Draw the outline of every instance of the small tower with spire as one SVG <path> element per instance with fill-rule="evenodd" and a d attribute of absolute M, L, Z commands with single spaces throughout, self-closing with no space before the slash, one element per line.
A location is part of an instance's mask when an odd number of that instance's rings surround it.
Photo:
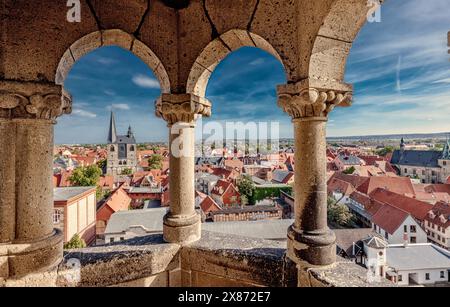
<path fill-rule="evenodd" d="M 400 146 L 400 150 L 403 152 L 405 150 L 406 146 L 404 139 L 405 138 L 401 138 Z"/>
<path fill-rule="evenodd" d="M 107 147 L 108 151 L 107 166 L 107 174 L 113 176 L 117 180 L 119 176 L 125 173 L 124 170 L 131 170 L 133 173 L 137 171 L 137 164 L 136 141 L 131 126 L 129 126 L 128 131 L 126 135 L 118 135 L 117 132 L 114 113 L 111 111 L 108 137 L 107 141 L 108 143 Z"/>

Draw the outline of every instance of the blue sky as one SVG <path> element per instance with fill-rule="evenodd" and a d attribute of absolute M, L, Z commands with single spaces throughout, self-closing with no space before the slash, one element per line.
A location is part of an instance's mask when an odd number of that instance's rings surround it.
<path fill-rule="evenodd" d="M 388 0 L 382 8 L 381 23 L 367 23 L 355 41 L 347 64 L 346 81 L 355 84 L 354 103 L 351 108 L 337 108 L 332 112 L 328 126 L 328 136 L 335 136 L 430 132 L 450 132 L 450 56 L 447 52 L 447 32 L 450 28 L 449 0 L 416 0 L 400 1 Z M 160 95 L 159 85 L 150 69 L 136 57 L 127 51 L 114 47 L 105 47 L 88 54 L 75 64 L 65 82 L 65 86 L 74 97 L 73 114 L 59 119 L 55 131 L 55 143 L 105 143 L 107 135 L 110 109 L 114 109 L 119 132 L 124 133 L 130 123 L 139 142 L 150 141 L 167 141 L 168 130 L 165 122 L 154 116 L 154 101 Z M 213 102 L 213 117 L 208 120 L 223 121 L 279 121 L 281 137 L 292 137 L 291 119 L 276 106 L 275 85 L 286 83 L 286 79 L 282 65 L 273 56 L 255 48 L 242 48 L 228 56 L 216 69 L 211 77 L 206 95 Z"/>

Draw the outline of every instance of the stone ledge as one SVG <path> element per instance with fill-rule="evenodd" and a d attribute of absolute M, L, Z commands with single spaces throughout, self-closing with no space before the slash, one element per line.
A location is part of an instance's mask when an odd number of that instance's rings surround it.
<path fill-rule="evenodd" d="M 80 286 L 84 287 L 101 286 L 109 286 L 121 284 L 145 278 L 178 268 L 179 266 L 179 255 L 180 245 L 174 244 L 164 243 L 162 235 L 153 235 L 145 237 L 137 238 L 118 243 L 111 244 L 102 246 L 71 251 L 64 254 L 64 261 L 60 266 L 58 274 L 58 286 Z M 81 265 L 79 280 L 75 279 L 70 275 L 73 270 L 74 259 L 79 261 Z"/>
<path fill-rule="evenodd" d="M 397 286 L 386 279 L 378 282 L 369 282 L 367 276 L 367 270 L 360 266 L 352 262 L 346 261 L 345 259 L 338 257 L 337 262 L 331 266 L 323 268 L 310 268 L 302 271 L 300 268 L 300 274 L 305 274 L 303 278 L 299 278 L 300 286 L 319 287 L 393 287 Z"/>
<path fill-rule="evenodd" d="M 286 242 L 281 242 L 203 231 L 201 240 L 182 247 L 178 244 L 164 243 L 162 234 L 148 236 L 102 246 L 70 251 L 66 252 L 58 270 L 46 273 L 40 273 L 18 280 L 5 280 L 0 278 L 0 286 L 36 286 L 45 285 L 93 287 L 98 286 L 204 286 L 208 287 L 221 286 L 261 286 L 284 287 L 291 286 L 314 287 L 396 287 L 387 280 L 373 283 L 367 282 L 367 270 L 340 257 L 335 265 L 322 268 L 298 265 L 299 269 L 286 257 Z"/>
<path fill-rule="evenodd" d="M 292 276 L 292 270 L 296 268 L 290 265 L 285 256 L 286 250 L 286 243 L 259 239 L 233 235 L 228 235 L 203 231 L 202 238 L 198 241 L 182 248 L 181 257 L 182 269 L 185 274 L 184 282 L 186 286 L 222 286 L 228 284 L 249 286 L 247 285 L 280 287 L 291 285 L 289 276 Z M 198 283 L 198 276 L 210 276 L 211 284 Z"/>

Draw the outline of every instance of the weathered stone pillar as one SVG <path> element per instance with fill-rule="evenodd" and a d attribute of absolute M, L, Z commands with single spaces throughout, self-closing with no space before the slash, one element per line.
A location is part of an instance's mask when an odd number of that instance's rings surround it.
<path fill-rule="evenodd" d="M 10 81 L 0 81 L 0 183 L 0 243 L 0 278 L 7 279 L 15 279 L 24 277 L 31 273 L 42 272 L 53 268 L 62 260 L 62 236 L 60 232 L 53 229 L 52 215 L 53 209 L 53 186 L 52 182 L 53 152 L 53 126 L 57 117 L 71 111 L 71 97 L 59 86 L 41 83 Z"/>
<path fill-rule="evenodd" d="M 211 112 L 211 105 L 207 99 L 191 94 L 162 94 L 161 98 L 156 103 L 156 114 L 168 122 L 169 131 L 170 163 L 169 185 L 170 201 L 170 209 L 168 214 L 164 218 L 163 232 L 165 241 L 173 243 L 179 243 L 184 244 L 196 241 L 201 237 L 201 221 L 199 213 L 195 209 L 195 188 L 194 175 L 195 167 L 194 163 L 195 153 L 195 122 L 198 116 L 210 116 Z"/>
<path fill-rule="evenodd" d="M 347 85 L 338 90 L 328 89 L 321 87 L 313 87 L 310 79 L 294 84 L 278 86 L 278 92 L 279 106 L 293 118 L 295 142 L 295 222 L 288 230 L 288 255 L 295 262 L 305 261 L 313 265 L 326 265 L 334 263 L 336 258 L 335 235 L 327 226 L 327 188 L 326 165 L 326 125 L 329 113 L 335 106 L 348 104 L 351 100 L 351 88 Z"/>

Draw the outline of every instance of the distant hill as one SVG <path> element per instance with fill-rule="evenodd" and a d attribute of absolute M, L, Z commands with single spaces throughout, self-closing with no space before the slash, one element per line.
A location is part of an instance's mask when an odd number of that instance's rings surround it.
<path fill-rule="evenodd" d="M 410 134 L 401 134 L 381 135 L 377 135 L 355 136 L 331 137 L 326 138 L 331 141 L 348 140 L 354 140 L 352 141 L 360 140 L 364 141 L 365 140 L 398 140 L 402 138 L 406 140 L 411 139 L 445 139 L 450 137 L 450 132 L 445 132 L 441 133 L 432 133 Z"/>

